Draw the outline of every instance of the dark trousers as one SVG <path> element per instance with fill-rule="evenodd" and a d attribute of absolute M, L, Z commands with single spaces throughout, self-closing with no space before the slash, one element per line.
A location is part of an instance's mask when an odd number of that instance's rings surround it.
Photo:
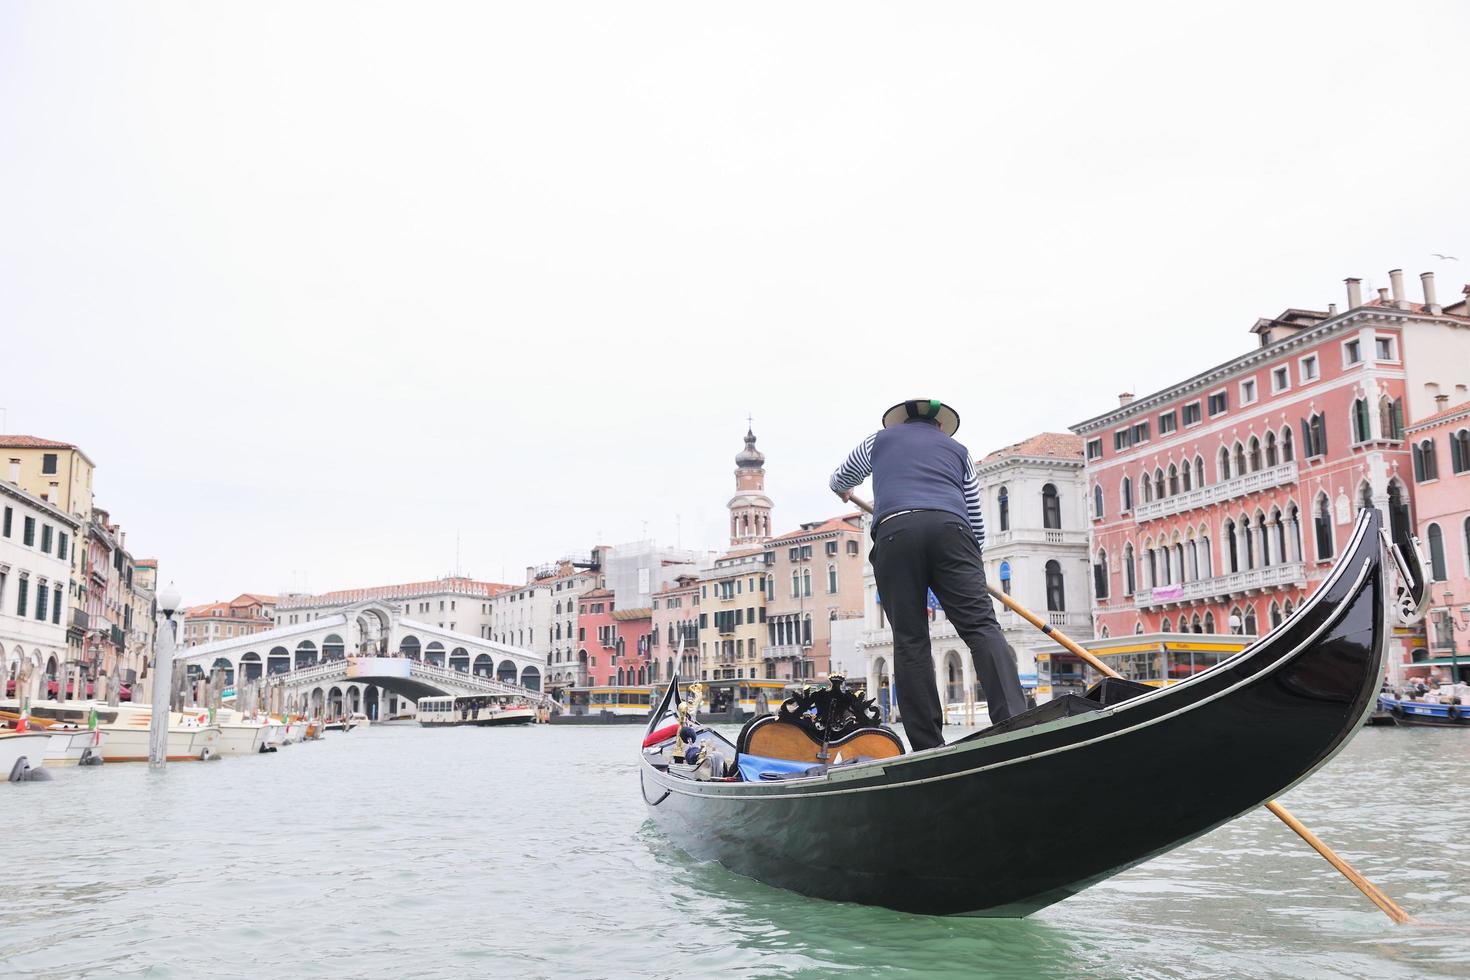
<path fill-rule="evenodd" d="M 871 560 L 882 607 L 892 627 L 894 639 L 894 671 L 897 700 L 910 745 L 916 750 L 942 745 L 942 708 L 935 678 L 929 634 L 927 592 L 932 589 L 949 621 L 970 649 L 977 677 L 983 688 L 992 722 L 999 722 L 1026 709 L 1015 661 L 1000 629 L 986 585 L 982 556 L 967 520 L 943 511 L 917 511 L 890 518 L 876 526 Z"/>

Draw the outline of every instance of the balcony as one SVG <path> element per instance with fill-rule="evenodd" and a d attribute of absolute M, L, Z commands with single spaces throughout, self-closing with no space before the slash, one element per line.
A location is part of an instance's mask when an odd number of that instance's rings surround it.
<path fill-rule="evenodd" d="M 1052 611 L 1032 610 L 1036 616 L 1049 626 L 1064 631 L 1075 637 L 1092 638 L 1093 623 L 1091 614 L 1084 612 Z M 1014 612 L 997 609 L 997 617 L 1002 630 L 1035 630 L 1031 623 Z"/>
<path fill-rule="evenodd" d="M 811 647 L 798 644 L 786 644 L 782 645 L 768 646 L 763 648 L 762 655 L 765 660 L 777 660 L 800 659 L 810 655 Z"/>
<path fill-rule="evenodd" d="M 1160 608 L 1189 602 L 1216 599 L 1224 600 L 1233 595 L 1249 594 L 1280 586 L 1304 586 L 1306 582 L 1305 564 L 1297 561 L 1218 576 L 1192 582 L 1141 590 L 1134 596 L 1138 608 Z"/>
<path fill-rule="evenodd" d="M 1139 523 L 1165 517 L 1228 500 L 1250 493 L 1296 483 L 1298 476 L 1297 462 L 1293 461 L 1264 469 L 1223 482 L 1148 502 L 1136 504 L 1133 514 Z"/>
<path fill-rule="evenodd" d="M 986 539 L 986 550 L 1013 544 L 1022 545 L 1040 544 L 1072 546 L 1079 545 L 1085 548 L 1088 543 L 1088 532 L 1084 530 L 1040 529 L 1027 528 L 987 532 Z"/>
<path fill-rule="evenodd" d="M 88 613 L 83 610 L 73 608 L 70 612 L 69 630 L 80 632 L 85 632 L 89 626 L 89 618 Z"/>

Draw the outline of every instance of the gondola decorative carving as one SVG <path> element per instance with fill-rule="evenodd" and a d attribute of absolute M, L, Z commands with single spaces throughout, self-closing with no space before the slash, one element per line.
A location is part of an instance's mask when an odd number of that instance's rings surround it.
<path fill-rule="evenodd" d="M 873 700 L 864 697 L 865 691 L 845 689 L 845 676 L 832 673 L 829 686 L 821 688 L 806 688 L 783 701 L 777 715 L 780 720 L 799 726 L 817 741 L 833 742 L 860 728 L 881 725 L 881 713 Z"/>
<path fill-rule="evenodd" d="M 1421 542 L 1416 536 L 1402 534 L 1396 542 L 1387 529 L 1379 529 L 1384 552 L 1391 557 L 1396 574 L 1392 604 L 1400 625 L 1413 626 L 1422 621 L 1432 600 L 1429 588 L 1428 565 Z"/>

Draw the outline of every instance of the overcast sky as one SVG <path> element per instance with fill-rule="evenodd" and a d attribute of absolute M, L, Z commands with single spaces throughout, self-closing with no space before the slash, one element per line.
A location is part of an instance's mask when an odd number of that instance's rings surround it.
<path fill-rule="evenodd" d="M 718 548 L 747 414 L 753 414 L 779 531 L 840 511 L 825 477 L 890 403 L 938 395 L 962 412 L 961 438 L 975 454 L 1106 411 L 1123 389 L 1143 394 L 1249 349 L 1255 317 L 1340 300 L 1346 275 L 1386 286 L 1388 268 L 1439 272 L 1441 297 L 1455 297 L 1470 274 L 1470 7 L 1459 3 L 1081 4 L 300 3 L 47 3 L 0 6 L 0 400 L 11 431 L 76 442 L 98 463 L 98 500 L 194 602 L 304 586 L 317 590 L 429 578 L 453 569 L 457 533 L 466 574 L 520 581 L 526 564 L 642 536 Z"/>

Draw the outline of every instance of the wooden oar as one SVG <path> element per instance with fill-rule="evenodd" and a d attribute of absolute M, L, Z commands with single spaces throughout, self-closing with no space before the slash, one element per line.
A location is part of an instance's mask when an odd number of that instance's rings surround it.
<path fill-rule="evenodd" d="M 1350 865 L 1274 799 L 1264 806 L 1314 849 L 1398 925 L 1417 922 L 1380 889 Z M 1118 679 L 1121 675 L 1077 643 L 1045 622 L 1010 596 L 987 584 L 987 591 L 997 600 L 1103 675 Z M 848 501 L 870 515 L 875 515 L 872 506 L 860 498 L 849 496 Z"/>

